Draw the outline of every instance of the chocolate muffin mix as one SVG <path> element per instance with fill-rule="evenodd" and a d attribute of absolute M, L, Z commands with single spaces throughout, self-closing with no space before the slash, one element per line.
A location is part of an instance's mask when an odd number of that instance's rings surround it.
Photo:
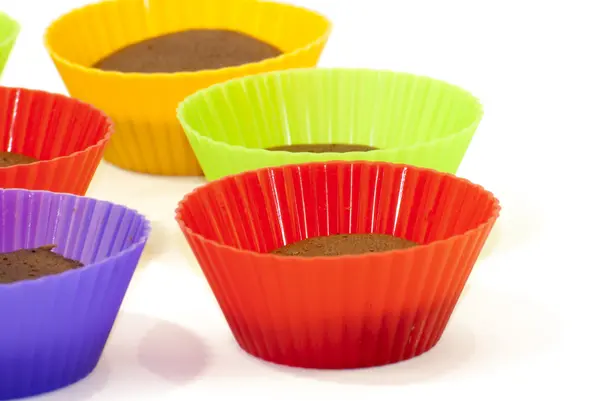
<path fill-rule="evenodd" d="M 294 256 L 311 257 L 353 255 L 381 252 L 410 248 L 418 245 L 417 243 L 389 235 L 381 234 L 342 234 L 338 235 L 323 236 L 310 238 L 287 245 L 270 253 L 286 256 Z"/>
<path fill-rule="evenodd" d="M 8 152 L 0 152 L 0 167 L 8 167 L 16 165 L 27 164 L 33 163 L 39 161 L 32 157 L 26 156 L 21 154 Z"/>
<path fill-rule="evenodd" d="M 298 152 L 321 153 L 334 152 L 338 153 L 357 152 L 357 151 L 366 152 L 374 150 L 377 150 L 377 148 L 365 145 L 343 144 L 298 144 L 296 145 L 286 145 L 267 148 L 267 150 L 276 151 Z"/>
<path fill-rule="evenodd" d="M 125 47 L 96 62 L 92 67 L 109 71 L 148 73 L 165 73 L 188 72 L 216 69 L 241 65 L 260 61 L 281 55 L 282 51 L 275 47 L 245 34 L 229 30 L 195 29 L 163 35 L 145 40 Z"/>
<path fill-rule="evenodd" d="M 52 251 L 55 245 L 48 245 L 32 249 L 24 249 L 6 253 L 0 253 L 0 283 L 9 283 L 38 278 L 49 275 L 61 273 L 69 270 L 78 268 L 84 265 L 78 261 L 66 258 Z"/>

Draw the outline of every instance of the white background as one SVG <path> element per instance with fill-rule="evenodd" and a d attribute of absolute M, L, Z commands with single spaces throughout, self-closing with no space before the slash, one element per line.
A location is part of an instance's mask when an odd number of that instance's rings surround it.
<path fill-rule="evenodd" d="M 600 27 L 593 1 L 473 0 L 366 0 L 297 0 L 299 4 L 321 11 L 334 21 L 334 32 L 323 56 L 321 66 L 357 66 L 400 70 L 438 77 L 467 88 L 481 98 L 487 113 L 458 173 L 492 190 L 500 199 L 504 209 L 472 277 L 469 290 L 458 307 L 440 344 L 429 353 L 411 361 L 376 369 L 334 372 L 296 370 L 263 363 L 243 353 L 236 345 L 198 267 L 173 220 L 173 211 L 182 195 L 203 182 L 197 178 L 159 178 L 128 173 L 103 163 L 87 194 L 135 207 L 152 219 L 153 233 L 99 366 L 91 376 L 72 387 L 43 397 L 39 400 L 189 400 L 251 399 L 270 400 L 435 400 L 452 396 L 462 399 L 536 399 L 555 395 L 565 399 L 600 400 L 597 386 L 599 350 L 599 219 L 597 198 L 600 121 L 600 62 L 599 58 Z M 51 20 L 84 1 L 78 0 L 0 0 L 0 8 L 19 20 L 24 26 L 1 83 L 66 93 L 42 43 L 43 30 Z"/>

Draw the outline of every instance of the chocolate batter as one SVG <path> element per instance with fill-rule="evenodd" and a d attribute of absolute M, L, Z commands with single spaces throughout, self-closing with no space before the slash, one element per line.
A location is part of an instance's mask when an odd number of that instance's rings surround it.
<path fill-rule="evenodd" d="M 61 273 L 73 269 L 84 266 L 80 262 L 66 258 L 51 251 L 56 245 L 48 245 L 33 249 L 24 249 L 6 253 L 0 253 L 0 283 L 11 283 L 31 279 L 35 279 L 43 276 Z"/>
<path fill-rule="evenodd" d="M 368 152 L 368 151 L 377 150 L 377 148 L 365 145 L 343 144 L 298 144 L 294 145 L 286 145 L 267 148 L 267 150 L 276 151 L 298 152 L 321 153 L 331 152 L 342 153 L 361 151 Z"/>
<path fill-rule="evenodd" d="M 298 256 L 307 257 L 330 256 L 353 255 L 368 253 L 382 252 L 399 249 L 411 248 L 418 245 L 417 243 L 389 235 L 381 234 L 342 234 L 309 238 L 295 243 L 289 244 L 270 253 L 286 256 Z"/>
<path fill-rule="evenodd" d="M 275 47 L 245 34 L 233 31 L 223 30 L 197 29 L 172 33 L 152 38 L 124 47 L 94 64 L 94 68 L 110 71 L 150 73 L 168 73 L 196 71 L 221 68 L 241 65 L 279 56 L 283 52 Z"/>
<path fill-rule="evenodd" d="M 31 157 L 16 153 L 6 152 L 0 152 L 0 167 L 6 167 L 23 164 L 29 164 L 38 161 L 37 159 Z"/>

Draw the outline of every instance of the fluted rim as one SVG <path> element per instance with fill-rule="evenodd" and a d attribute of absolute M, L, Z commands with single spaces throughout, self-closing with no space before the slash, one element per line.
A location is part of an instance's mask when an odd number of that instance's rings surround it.
<path fill-rule="evenodd" d="M 67 96 L 55 93 L 48 92 L 41 90 L 37 90 L 18 87 L 0 87 L 0 96 L 4 96 L 12 92 L 23 93 L 23 92 L 32 94 L 46 96 L 49 98 L 60 99 L 69 103 L 77 105 L 86 108 L 98 116 L 104 123 L 106 129 L 102 137 L 95 143 L 81 150 L 62 156 L 55 157 L 47 160 L 39 160 L 28 164 L 24 164 L 2 167 L 0 165 L 0 172 L 12 169 L 18 170 L 20 169 L 24 170 L 30 168 L 43 167 L 61 160 L 74 159 L 83 154 L 85 154 L 97 149 L 101 149 L 105 147 L 114 132 L 114 124 L 108 115 L 101 110 L 89 104 Z M 0 114 L 5 111 L 0 110 Z"/>
<path fill-rule="evenodd" d="M 481 186 L 468 180 L 448 173 L 444 173 L 431 169 L 404 164 L 398 164 L 383 162 L 354 161 L 350 162 L 339 161 L 331 162 L 315 162 L 275 167 L 269 167 L 222 178 L 195 189 L 183 197 L 175 211 L 175 218 L 184 233 L 190 237 L 207 244 L 217 249 L 227 251 L 239 256 L 244 255 L 258 259 L 258 263 L 265 261 L 281 262 L 283 266 L 290 262 L 306 263 L 336 260 L 337 261 L 354 261 L 367 258 L 372 261 L 387 258 L 391 255 L 409 255 L 418 252 L 428 252 L 437 247 L 453 242 L 458 241 L 475 233 L 483 231 L 495 221 L 499 216 L 501 208 L 499 201 L 492 193 Z M 485 196 L 487 200 L 492 202 L 493 207 L 485 220 L 477 226 L 459 234 L 440 240 L 435 240 L 417 247 L 374 253 L 354 255 L 330 256 L 323 256 L 307 258 L 298 256 L 282 256 L 275 254 L 245 250 L 232 246 L 226 245 L 197 233 L 187 224 L 183 215 L 183 209 L 188 201 L 212 186 L 222 182 L 248 178 L 268 171 L 287 171 L 300 167 L 317 167 L 325 166 L 333 168 L 348 165 L 357 165 L 379 167 L 392 167 L 397 170 L 408 169 L 419 172 L 425 172 L 442 177 L 446 177 L 456 182 L 465 183 Z"/>
<path fill-rule="evenodd" d="M 135 215 L 135 218 L 140 220 L 143 228 L 139 238 L 126 248 L 100 260 L 93 263 L 87 264 L 79 268 L 66 271 L 61 273 L 45 276 L 30 280 L 25 280 L 12 283 L 0 283 L 0 290 L 18 290 L 28 286 L 36 286 L 45 285 L 56 280 L 61 280 L 83 274 L 87 271 L 97 269 L 107 262 L 113 262 L 126 256 L 145 244 L 149 237 L 151 229 L 151 224 L 148 218 L 136 210 L 122 205 L 111 202 L 88 197 L 65 193 L 56 193 L 48 191 L 40 190 L 8 189 L 0 189 L 0 197 L 6 193 L 12 193 L 26 195 L 33 195 L 37 194 L 42 197 L 60 199 L 76 199 L 94 203 L 96 205 L 105 205 L 113 207 L 119 207 L 126 211 Z"/>
<path fill-rule="evenodd" d="M 256 62 L 243 64 L 238 66 L 192 72 L 160 73 L 152 73 L 107 71 L 94 68 L 74 62 L 64 57 L 55 50 L 50 38 L 53 30 L 62 23 L 66 17 L 101 7 L 104 3 L 125 1 L 127 0 L 109 0 L 89 4 L 72 10 L 52 22 L 46 30 L 44 36 L 44 43 L 48 52 L 53 59 L 69 67 L 85 73 L 92 73 L 99 76 L 108 77 L 126 77 L 130 79 L 146 80 L 151 79 L 172 79 L 176 78 L 187 79 L 194 77 L 221 74 L 241 75 L 249 67 L 259 67 L 262 69 L 273 69 L 278 65 L 282 63 L 284 59 L 292 58 L 300 54 L 322 45 L 328 40 L 332 27 L 331 21 L 323 15 L 315 11 L 303 7 L 271 1 L 241 0 L 228 0 L 238 2 L 253 2 L 258 4 L 267 3 L 277 6 L 294 10 L 300 13 L 313 16 L 315 18 L 325 22 L 326 28 L 317 39 L 309 43 L 290 52 L 284 53 L 276 57 L 266 59 Z"/>
<path fill-rule="evenodd" d="M 371 76 L 385 74 L 416 79 L 422 79 L 433 83 L 437 83 L 457 91 L 466 96 L 472 104 L 474 117 L 469 124 L 456 131 L 443 136 L 405 146 L 394 146 L 373 150 L 368 153 L 375 155 L 394 152 L 400 150 L 407 151 L 450 141 L 456 137 L 475 130 L 483 117 L 484 112 L 482 102 L 470 92 L 463 88 L 445 81 L 427 76 L 404 72 L 381 69 L 359 68 L 345 68 L 335 67 L 333 68 L 296 68 L 277 71 L 270 71 L 241 77 L 215 84 L 199 90 L 182 100 L 177 107 L 177 117 L 187 135 L 192 135 L 212 145 L 232 150 L 242 150 L 253 153 L 257 156 L 266 156 L 270 153 L 291 153 L 283 150 L 270 150 L 259 148 L 251 148 L 241 145 L 236 145 L 220 140 L 214 139 L 210 136 L 200 134 L 197 129 L 189 123 L 186 115 L 192 111 L 197 101 L 201 98 L 209 98 L 215 94 L 226 92 L 230 86 L 241 84 L 250 86 L 250 82 L 256 82 L 279 79 L 320 75 L 328 74 L 337 76 L 342 75 L 358 74 Z M 308 152 L 294 152 L 297 157 L 313 154 Z M 331 155 L 340 154 L 335 152 L 323 152 Z M 350 154 L 362 152 L 346 152 Z M 323 78 L 324 82 L 329 78 Z"/>

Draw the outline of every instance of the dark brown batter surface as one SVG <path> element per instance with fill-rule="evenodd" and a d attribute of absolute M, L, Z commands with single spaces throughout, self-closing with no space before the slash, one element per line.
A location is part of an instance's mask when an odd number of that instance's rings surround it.
<path fill-rule="evenodd" d="M 6 167 L 23 164 L 29 164 L 38 161 L 37 159 L 31 157 L 16 153 L 6 152 L 0 152 L 0 167 Z"/>
<path fill-rule="evenodd" d="M 295 243 L 289 244 L 270 253 L 286 256 L 319 257 L 317 256 L 330 256 L 353 255 L 388 251 L 409 248 L 419 245 L 417 243 L 389 235 L 381 234 L 342 234 L 338 235 L 325 236 L 309 238 Z"/>
<path fill-rule="evenodd" d="M 377 150 L 377 148 L 365 145 L 343 144 L 298 144 L 296 145 L 288 145 L 272 147 L 266 149 L 273 151 L 301 152 L 318 153 L 326 153 L 328 152 L 343 153 L 360 151 L 365 152 L 375 150 Z"/>
<path fill-rule="evenodd" d="M 279 56 L 283 52 L 273 46 L 247 35 L 233 31 L 223 30 L 210 30 L 197 29 L 168 34 L 152 38 L 124 47 L 94 64 L 94 68 L 111 71 L 150 73 L 164 73 L 187 72 L 221 68 L 241 65 Z"/>
<path fill-rule="evenodd" d="M 25 280 L 38 278 L 43 276 L 61 273 L 73 269 L 84 266 L 80 262 L 66 258 L 52 251 L 54 244 L 33 249 L 24 249 L 6 253 L 0 253 L 0 283 L 11 283 Z"/>

